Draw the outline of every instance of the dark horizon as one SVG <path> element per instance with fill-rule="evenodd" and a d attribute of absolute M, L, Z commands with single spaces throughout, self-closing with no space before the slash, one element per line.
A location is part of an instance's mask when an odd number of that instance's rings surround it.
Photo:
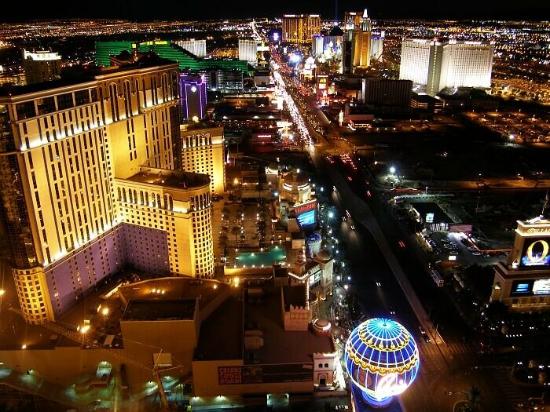
<path fill-rule="evenodd" d="M 287 13 L 319 13 L 326 20 L 334 19 L 336 12 L 335 0 L 316 3 L 309 1 L 293 1 L 285 0 L 269 3 L 256 0 L 243 0 L 229 5 L 226 1 L 212 0 L 208 3 L 168 0 L 158 0 L 153 3 L 148 0 L 98 0 L 88 3 L 65 0 L 54 0 L 50 2 L 31 0 L 29 6 L 33 13 L 32 17 L 22 11 L 11 7 L 7 10 L 3 10 L 2 22 L 20 22 L 75 18 L 108 19 L 123 19 L 133 21 L 172 20 L 214 20 L 228 18 L 274 17 Z M 480 3 L 472 0 L 444 3 L 432 0 L 421 3 L 402 0 L 396 0 L 389 2 L 382 0 L 365 1 L 351 0 L 339 0 L 337 5 L 338 15 L 340 20 L 346 10 L 361 10 L 367 6 L 370 16 L 374 19 L 401 19 L 405 18 L 431 20 L 451 19 L 456 20 L 482 19 L 533 20 L 537 21 L 550 19 L 550 3 L 543 3 L 538 0 L 525 0 L 520 3 L 509 4 L 493 1 Z"/>

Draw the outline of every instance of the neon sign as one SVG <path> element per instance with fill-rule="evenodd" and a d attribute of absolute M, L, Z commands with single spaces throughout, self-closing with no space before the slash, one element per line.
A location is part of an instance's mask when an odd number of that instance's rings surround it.
<path fill-rule="evenodd" d="M 521 264 L 524 266 L 550 266 L 550 245 L 547 239 L 536 239 L 531 241 L 526 241 L 523 255 L 521 259 Z"/>
<path fill-rule="evenodd" d="M 300 204 L 295 206 L 294 209 L 296 216 L 309 211 L 314 210 L 317 208 L 317 202 L 314 200 L 312 201 Z"/>

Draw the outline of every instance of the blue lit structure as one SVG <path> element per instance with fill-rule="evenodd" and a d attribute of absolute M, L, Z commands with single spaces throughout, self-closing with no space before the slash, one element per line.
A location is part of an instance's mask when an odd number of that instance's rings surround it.
<path fill-rule="evenodd" d="M 352 331 L 346 343 L 344 358 L 347 371 L 354 387 L 361 393 L 364 400 L 373 407 L 383 407 L 388 405 L 394 396 L 404 392 L 415 379 L 419 368 L 419 353 L 416 343 L 410 333 L 399 323 L 391 319 L 379 318 L 374 318 L 364 322 Z"/>
<path fill-rule="evenodd" d="M 297 218 L 298 222 L 301 229 L 305 229 L 310 228 L 316 224 L 316 210 L 310 210 L 302 213 L 297 216 Z"/>

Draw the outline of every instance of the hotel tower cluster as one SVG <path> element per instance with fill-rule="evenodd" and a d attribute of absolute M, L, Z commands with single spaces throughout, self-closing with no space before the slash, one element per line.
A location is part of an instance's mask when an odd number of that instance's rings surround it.
<path fill-rule="evenodd" d="M 180 130 L 179 74 L 177 65 L 158 59 L 104 70 L 72 84 L 44 83 L 41 88 L 30 87 L 0 96 L 0 210 L 10 241 L 13 271 L 22 313 L 29 323 L 44 323 L 62 313 L 108 276 L 127 266 L 160 275 L 185 275 L 195 277 L 213 277 L 214 263 L 211 218 L 211 195 L 214 191 L 223 192 L 223 133 L 216 129 L 194 136 L 192 131 Z"/>

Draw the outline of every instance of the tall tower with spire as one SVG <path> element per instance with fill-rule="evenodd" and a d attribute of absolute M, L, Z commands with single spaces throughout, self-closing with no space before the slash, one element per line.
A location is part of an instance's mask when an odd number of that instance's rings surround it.
<path fill-rule="evenodd" d="M 367 9 L 365 9 L 362 15 L 360 27 L 353 30 L 353 61 L 352 65 L 354 73 L 356 69 L 364 69 L 370 67 L 370 49 L 372 30 L 372 26 L 371 21 L 368 15 Z"/>
<path fill-rule="evenodd" d="M 370 32 L 372 31 L 372 27 L 370 18 L 369 18 L 367 9 L 365 8 L 362 16 L 361 25 L 361 30 L 365 32 Z"/>

